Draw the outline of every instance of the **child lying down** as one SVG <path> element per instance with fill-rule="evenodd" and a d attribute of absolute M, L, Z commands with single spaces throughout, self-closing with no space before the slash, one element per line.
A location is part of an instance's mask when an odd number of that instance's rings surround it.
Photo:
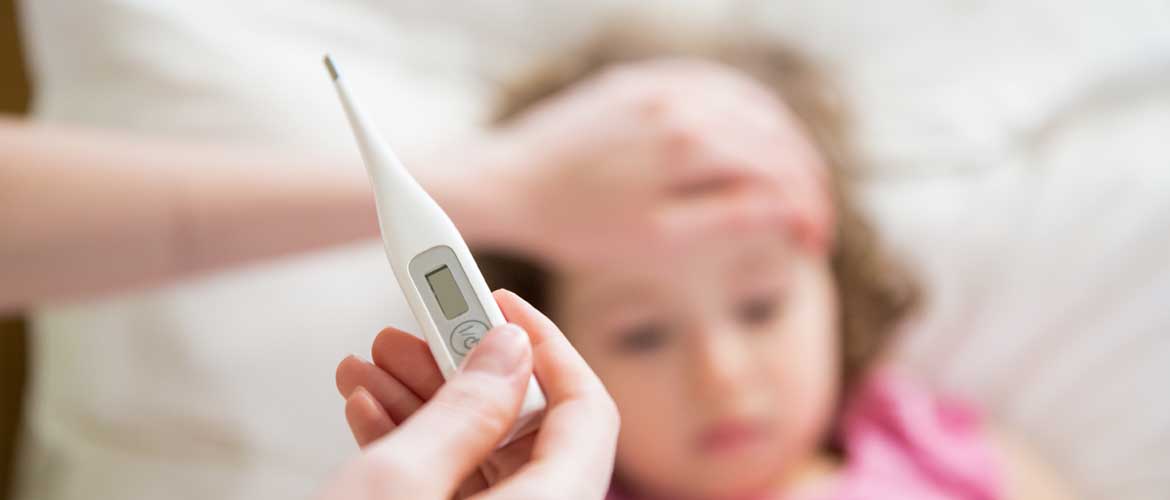
<path fill-rule="evenodd" d="M 775 126 L 784 130 L 788 141 L 777 145 L 774 164 L 787 186 L 785 231 L 764 231 L 668 249 L 644 249 L 588 267 L 555 266 L 521 255 L 476 251 L 477 261 L 490 286 L 515 291 L 555 321 L 605 384 L 621 413 L 621 430 L 610 492 L 611 499 L 678 498 L 937 499 L 1066 498 L 1062 485 L 1019 445 L 1001 437 L 975 407 L 928 391 L 882 363 L 900 322 L 920 298 L 914 281 L 881 250 L 877 234 L 851 202 L 845 175 L 857 161 L 848 149 L 845 114 L 826 80 L 804 59 L 781 46 L 746 43 L 678 43 L 646 37 L 612 36 L 576 55 L 561 58 L 507 95 L 497 127 L 539 127 L 541 115 L 565 90 L 578 85 L 634 85 L 653 78 L 665 92 L 685 92 L 695 72 L 715 72 L 744 91 L 768 94 Z M 394 408 L 407 400 L 386 389 L 413 390 L 419 401 L 429 398 L 428 390 L 401 384 L 386 369 L 364 370 L 353 356 L 339 366 L 338 384 L 349 405 L 376 405 L 363 411 L 347 411 L 352 428 L 379 428 L 379 422 L 353 421 L 409 414 L 414 408 Z M 375 341 L 373 359 L 383 369 L 384 351 L 421 340 L 389 328 Z M 511 452 L 532 444 L 526 438 L 499 452 Z M 437 368 L 428 376 L 441 381 Z M 648 107 L 646 113 L 671 112 Z M 363 445 L 373 437 L 357 435 Z"/>

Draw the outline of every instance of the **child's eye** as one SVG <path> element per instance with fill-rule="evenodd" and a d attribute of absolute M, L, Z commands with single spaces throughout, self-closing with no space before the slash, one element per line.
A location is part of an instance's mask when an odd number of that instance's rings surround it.
<path fill-rule="evenodd" d="M 779 296 L 768 296 L 766 297 L 760 297 L 749 300 L 739 305 L 737 312 L 739 320 L 744 324 L 750 326 L 762 326 L 771 323 L 778 315 L 781 311 L 783 306 L 783 299 Z"/>
<path fill-rule="evenodd" d="M 625 330 L 617 337 L 617 349 L 622 352 L 637 354 L 651 352 L 663 347 L 669 341 L 669 332 L 665 325 L 654 323 L 648 323 Z"/>

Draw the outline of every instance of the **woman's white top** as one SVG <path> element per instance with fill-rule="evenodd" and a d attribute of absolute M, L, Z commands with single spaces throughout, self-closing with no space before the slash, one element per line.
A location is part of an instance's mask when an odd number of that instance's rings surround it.
<path fill-rule="evenodd" d="M 1164 493 L 1170 461 L 1161 447 L 1142 446 L 1170 433 L 1170 409 L 1162 402 L 1170 355 L 1165 335 L 1170 287 L 1166 136 L 1170 57 L 1165 2 L 977 2 L 906 0 L 887 2 L 671 2 L 479 1 L 454 3 L 395 0 L 304 1 L 34 0 L 19 6 L 35 90 L 34 116 L 37 120 L 113 128 L 160 136 L 349 153 L 356 162 L 356 149 L 319 60 L 326 50 L 340 57 L 385 135 L 397 145 L 435 143 L 481 124 L 501 78 L 584 37 L 614 15 L 632 12 L 667 26 L 706 24 L 769 34 L 798 43 L 835 70 L 860 120 L 861 144 L 874 163 L 868 194 L 896 246 L 913 257 L 935 293 L 931 305 L 905 350 L 907 362 L 943 386 L 979 398 L 1010 424 L 1032 434 L 1040 449 L 1090 494 L 1141 499 Z M 356 455 L 333 383 L 334 366 L 347 353 L 366 353 L 374 334 L 386 324 L 416 330 L 376 241 L 206 275 L 176 284 L 79 303 L 45 304 L 34 312 L 33 382 L 18 498 L 29 500 L 156 499 L 281 499 L 310 497 L 346 458 Z M 1068 353 L 1067 362 L 1038 363 L 1027 354 Z M 1099 399 L 1118 405 L 1114 416 L 1101 414 Z M 958 342 L 966 347 L 957 355 L 941 348 Z"/>

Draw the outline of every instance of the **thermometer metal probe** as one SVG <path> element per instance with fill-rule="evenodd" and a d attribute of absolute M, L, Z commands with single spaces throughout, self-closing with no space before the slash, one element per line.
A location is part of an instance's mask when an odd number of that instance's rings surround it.
<path fill-rule="evenodd" d="M 330 56 L 326 55 L 324 61 L 352 128 L 373 186 L 378 219 L 386 253 L 395 277 L 423 334 L 432 354 L 445 379 L 454 376 L 462 360 L 490 328 L 504 324 L 505 320 L 459 231 L 447 215 L 417 182 L 386 143 L 377 135 L 360 109 Z M 537 428 L 547 402 L 534 376 L 529 382 L 518 420 L 504 444 Z"/>

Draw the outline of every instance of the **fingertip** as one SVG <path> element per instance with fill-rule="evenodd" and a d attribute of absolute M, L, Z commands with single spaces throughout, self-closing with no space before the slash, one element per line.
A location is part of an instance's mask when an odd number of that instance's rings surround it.
<path fill-rule="evenodd" d="M 443 377 L 432 355 L 428 344 L 422 339 L 410 333 L 394 328 L 388 328 L 383 330 L 375 340 L 371 349 L 373 364 L 404 384 L 421 399 L 427 399 L 443 384 Z"/>
<path fill-rule="evenodd" d="M 556 329 L 555 324 L 540 311 L 520 296 L 506 289 L 498 289 L 497 302 L 506 319 L 527 331 L 530 336 L 534 334 L 534 330 L 538 330 L 551 328 Z"/>
<path fill-rule="evenodd" d="M 353 403 L 356 408 L 365 409 L 365 407 L 380 407 L 373 395 L 363 386 L 358 385 L 352 392 L 348 398 L 347 396 L 347 403 Z"/>
<path fill-rule="evenodd" d="M 374 340 L 371 346 L 371 356 L 375 364 L 380 365 L 379 360 L 382 359 L 384 354 L 406 350 L 403 347 L 414 344 L 420 344 L 425 346 L 425 341 L 410 333 L 393 327 L 387 327 L 380 331 Z"/>
<path fill-rule="evenodd" d="M 376 335 L 372 346 L 372 351 L 376 350 L 378 345 L 385 343 L 401 336 L 402 335 L 410 335 L 410 334 L 394 327 L 385 327 Z"/>
<path fill-rule="evenodd" d="M 509 377 L 524 375 L 523 381 L 527 381 L 527 376 L 531 371 L 531 348 L 529 338 L 522 327 L 513 323 L 505 323 L 490 330 L 470 353 L 460 368 L 461 371 L 476 371 Z"/>
<path fill-rule="evenodd" d="M 551 333 L 562 335 L 559 329 L 550 318 L 522 297 L 512 291 L 500 288 L 494 294 L 498 304 L 507 321 L 517 326 L 526 333 L 532 344 L 536 346 Z"/>
<path fill-rule="evenodd" d="M 526 304 L 526 302 L 517 294 L 505 288 L 500 288 L 493 291 L 493 297 L 501 307 L 503 302 Z"/>
<path fill-rule="evenodd" d="M 784 204 L 774 202 L 770 200 L 755 200 L 745 209 L 738 227 L 744 230 L 758 230 L 781 229 L 787 226 L 793 218 L 793 212 Z"/>
<path fill-rule="evenodd" d="M 386 411 L 375 399 L 371 393 L 362 386 L 357 386 L 346 400 L 345 415 L 347 423 L 355 440 L 359 446 L 363 447 L 389 433 L 394 427 L 394 423 Z"/>
<path fill-rule="evenodd" d="M 492 296 L 495 296 L 496 302 L 507 318 L 509 311 L 514 311 L 514 313 L 526 313 L 526 311 L 531 311 L 531 313 L 542 313 L 522 297 L 506 288 L 501 288 L 494 291 Z M 516 322 L 509 319 L 510 322 Z"/>
<path fill-rule="evenodd" d="M 335 382 L 337 390 L 342 397 L 347 399 L 351 396 L 356 384 L 353 382 L 356 376 L 360 373 L 361 365 L 366 363 L 355 355 L 351 354 L 343 359 L 338 365 L 335 371 Z"/>

